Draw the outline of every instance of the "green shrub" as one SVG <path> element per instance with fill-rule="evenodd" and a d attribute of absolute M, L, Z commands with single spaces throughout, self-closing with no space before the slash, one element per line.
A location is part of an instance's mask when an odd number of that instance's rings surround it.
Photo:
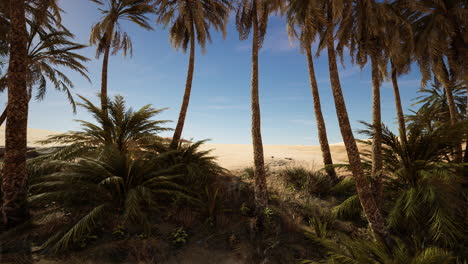
<path fill-rule="evenodd" d="M 133 158 L 128 154 L 124 154 L 113 148 L 109 148 L 103 152 L 99 158 L 82 158 L 75 162 L 58 161 L 62 169 L 55 173 L 39 177 L 30 188 L 32 195 L 29 200 L 32 205 L 40 207 L 53 202 L 56 206 L 48 213 L 65 212 L 70 212 L 74 221 L 68 226 L 64 226 L 62 230 L 50 238 L 42 247 L 56 251 L 75 245 L 98 227 L 105 225 L 110 226 L 111 230 L 119 225 L 134 225 L 141 226 L 146 233 L 151 232 L 151 215 L 174 199 L 195 200 L 186 189 L 175 181 L 182 176 L 174 173 L 175 168 L 162 168 L 158 166 L 158 156 L 150 156 L 143 158 Z"/>
<path fill-rule="evenodd" d="M 354 181 L 347 179 L 337 182 L 336 182 L 326 174 L 321 171 L 314 171 L 308 170 L 303 167 L 290 167 L 280 171 L 279 174 L 285 181 L 289 187 L 291 187 L 298 191 L 304 191 L 310 194 L 315 195 L 320 197 L 322 196 L 333 195 L 342 196 L 348 194 L 354 193 Z"/>

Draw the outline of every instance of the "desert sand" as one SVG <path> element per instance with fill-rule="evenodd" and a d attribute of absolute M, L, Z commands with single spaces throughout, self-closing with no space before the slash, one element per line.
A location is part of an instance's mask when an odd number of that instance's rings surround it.
<path fill-rule="evenodd" d="M 28 128 L 27 135 L 28 133 L 27 143 L 28 147 L 40 147 L 43 145 L 37 144 L 37 141 L 46 139 L 49 135 L 59 134 L 60 132 L 51 131 L 47 130 L 40 129 Z M 0 126 L 0 146 L 4 146 L 5 144 L 5 126 Z"/>
<path fill-rule="evenodd" d="M 304 145 L 264 145 L 264 151 L 265 163 L 273 167 L 294 164 L 304 166 L 308 168 L 320 168 L 323 164 L 320 146 Z M 230 170 L 239 170 L 253 165 L 253 149 L 252 145 L 246 144 L 206 144 L 202 147 L 205 149 L 212 149 L 211 154 L 216 157 L 220 165 Z M 333 159 L 335 163 L 340 163 L 347 162 L 347 158 L 344 143 L 330 144 Z"/>
<path fill-rule="evenodd" d="M 294 164 L 317 169 L 323 165 L 320 146 L 304 145 L 264 145 L 265 163 L 274 167 Z M 212 150 L 211 155 L 215 157 L 220 165 L 229 170 L 239 170 L 253 165 L 253 149 L 251 144 L 214 144 L 208 143 L 202 146 L 202 150 Z M 40 129 L 28 128 L 28 146 L 33 147 L 38 147 L 42 146 L 36 142 L 43 139 L 49 135 L 58 134 L 58 132 Z M 346 152 L 343 143 L 330 144 L 333 159 L 335 163 L 340 163 L 347 162 Z M 0 146 L 4 146 L 5 126 L 0 126 Z"/>

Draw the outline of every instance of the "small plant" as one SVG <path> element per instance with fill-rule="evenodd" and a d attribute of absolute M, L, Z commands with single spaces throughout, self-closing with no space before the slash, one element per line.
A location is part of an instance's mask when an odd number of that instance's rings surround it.
<path fill-rule="evenodd" d="M 136 236 L 136 237 L 140 239 L 148 239 L 148 235 L 143 233 L 139 234 Z"/>
<path fill-rule="evenodd" d="M 171 234 L 171 238 L 172 242 L 174 245 L 179 247 L 182 246 L 187 243 L 188 238 L 188 234 L 184 228 L 183 227 L 179 227 Z"/>
<path fill-rule="evenodd" d="M 246 168 L 242 171 L 242 173 L 241 178 L 244 179 L 253 179 L 254 177 L 254 168 L 252 167 L 248 167 Z"/>
<path fill-rule="evenodd" d="M 240 210 L 242 215 L 248 215 L 251 210 L 247 205 L 246 203 L 242 203 Z"/>
<path fill-rule="evenodd" d="M 77 245 L 81 248 L 85 248 L 86 247 L 92 242 L 97 240 L 99 238 L 96 235 L 88 234 L 78 241 Z"/>
<path fill-rule="evenodd" d="M 263 212 L 263 213 L 267 218 L 271 218 L 269 217 L 273 216 L 274 212 L 271 208 L 267 207 L 266 207 Z"/>
<path fill-rule="evenodd" d="M 113 236 L 120 239 L 124 237 L 125 235 L 125 230 L 124 226 L 120 225 L 118 225 L 113 229 L 112 234 Z"/>

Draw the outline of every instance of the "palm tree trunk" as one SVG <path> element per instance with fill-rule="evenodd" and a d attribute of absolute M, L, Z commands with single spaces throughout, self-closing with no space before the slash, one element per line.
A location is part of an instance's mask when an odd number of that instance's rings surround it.
<path fill-rule="evenodd" d="M 355 182 L 357 192 L 361 205 L 372 230 L 377 238 L 387 243 L 391 240 L 385 225 L 385 221 L 378 206 L 371 186 L 368 182 L 363 172 L 359 152 L 350 124 L 344 99 L 339 78 L 338 69 L 336 61 L 336 54 L 334 44 L 333 29 L 326 36 L 329 64 L 330 79 L 334 97 L 335 105 L 340 128 L 347 153 L 351 169 Z M 329 5 L 327 13 L 328 13 L 328 27 L 332 29 L 334 28 L 331 6 Z"/>
<path fill-rule="evenodd" d="M 392 69 L 391 76 L 393 87 L 395 99 L 395 103 L 397 115 L 399 130 L 400 138 L 404 141 L 406 141 L 406 126 L 403 111 L 400 94 L 397 76 L 396 70 L 393 66 L 393 63 L 392 65 Z"/>
<path fill-rule="evenodd" d="M 382 131 L 380 90 L 381 82 L 379 76 L 380 75 L 377 62 L 375 55 L 371 55 L 372 71 L 372 99 L 373 103 L 372 105 L 373 127 L 372 150 L 372 167 L 371 174 L 374 179 L 374 186 L 376 199 L 379 201 L 381 200 L 383 191 L 382 186 L 382 181 L 383 175 L 382 170 L 383 166 L 382 153 Z"/>
<path fill-rule="evenodd" d="M 447 102 L 449 109 L 450 120 L 450 124 L 453 125 L 457 124 L 458 120 L 458 115 L 452 89 L 452 83 L 446 66 L 443 61 L 436 67 L 440 67 L 440 71 L 434 71 L 437 78 L 442 84 L 446 93 L 447 98 Z M 455 148 L 454 161 L 457 162 L 461 162 L 463 158 L 462 155 L 462 145 L 461 143 Z"/>
<path fill-rule="evenodd" d="M 27 62 L 27 50 L 26 45 L 27 41 L 24 0 L 10 0 L 11 14 L 10 57 L 8 79 L 8 96 L 7 119 L 5 141 L 5 153 L 2 180 L 3 202 L 1 210 L 3 223 L 7 228 L 15 226 L 27 220 L 29 216 L 26 199 L 27 193 L 26 159 L 27 143 L 28 94 L 26 82 Z"/>
<path fill-rule="evenodd" d="M 0 117 L 0 126 L 3 125 L 3 124 L 5 121 L 7 117 L 7 106 L 4 111 L 2 113 Z"/>
<path fill-rule="evenodd" d="M 324 165 L 328 167 L 326 167 L 326 171 L 329 176 L 333 181 L 337 181 L 337 176 L 334 168 L 330 166 L 333 165 L 333 162 L 329 145 L 327 137 L 326 127 L 321 108 L 321 104 L 320 99 L 318 87 L 316 79 L 311 49 L 309 45 L 306 52 L 308 65 L 309 75 L 312 93 L 313 99 L 314 110 L 317 124 L 319 141 L 321 149 Z"/>
<path fill-rule="evenodd" d="M 186 83 L 183 100 L 181 107 L 177 124 L 172 140 L 170 147 L 175 150 L 178 147 L 181 137 L 183 129 L 188 108 L 189 104 L 192 86 L 195 58 L 195 37 L 194 28 L 192 24 L 192 29 L 190 41 L 190 53 L 188 70 Z"/>
<path fill-rule="evenodd" d="M 101 107 L 105 112 L 107 108 L 108 90 L 108 67 L 110 52 L 113 34 L 114 28 L 113 23 L 111 27 L 109 30 L 110 31 L 106 33 L 106 40 L 103 61 L 102 67 L 101 82 Z"/>
<path fill-rule="evenodd" d="M 257 13 L 257 1 L 254 0 L 252 11 L 253 15 L 253 23 L 252 68 L 251 93 L 252 128 L 251 128 L 253 144 L 254 166 L 254 176 L 255 180 L 254 193 L 254 197 L 256 206 L 257 214 L 261 219 L 264 209 L 267 207 L 268 199 L 266 181 L 266 174 L 264 162 L 264 156 L 261 132 L 261 124 L 259 98 L 258 62 L 259 40 L 259 29 Z"/>

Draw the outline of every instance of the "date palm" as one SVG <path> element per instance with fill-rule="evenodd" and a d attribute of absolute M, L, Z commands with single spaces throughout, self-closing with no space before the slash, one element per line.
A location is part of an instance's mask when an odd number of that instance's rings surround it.
<path fill-rule="evenodd" d="M 6 115 L 7 121 L 5 132 L 5 149 L 4 164 L 2 172 L 2 205 L 1 212 L 2 218 L 1 224 L 7 228 L 13 227 L 26 221 L 29 216 L 26 199 L 27 187 L 26 164 L 27 138 L 28 100 L 28 42 L 27 23 L 55 26 L 61 29 L 60 18 L 60 9 L 57 4 L 57 0 L 13 0 L 9 1 L 1 1 L 0 10 L 2 19 L 9 24 L 6 39 L 9 45 L 9 56 L 7 84 L 8 88 L 8 107 Z"/>
<path fill-rule="evenodd" d="M 132 22 L 147 30 L 153 30 L 148 21 L 147 15 L 153 12 L 152 0 L 89 0 L 101 6 L 100 11 L 103 16 L 101 20 L 92 27 L 90 38 L 90 43 L 97 46 L 96 55 L 97 59 L 103 54 L 103 59 L 101 83 L 101 105 L 104 110 L 107 98 L 108 66 L 111 50 L 113 55 L 122 50 L 124 57 L 127 53 L 132 54 L 132 42 L 130 36 L 123 29 L 120 22 L 124 20 Z"/>
<path fill-rule="evenodd" d="M 437 1 L 433 0 L 423 1 L 417 1 L 399 0 L 397 3 L 413 11 L 414 15 L 412 20 L 415 34 L 415 52 L 417 61 L 421 69 L 424 85 L 430 78 L 432 73 L 438 78 L 446 90 L 452 125 L 458 122 L 455 104 L 451 89 L 454 83 L 458 79 L 468 83 L 468 76 L 467 72 L 468 64 L 468 43 L 466 27 L 467 23 L 466 18 L 468 14 L 467 8 L 468 4 L 465 0 L 451 0 Z M 458 152 L 458 160 L 461 161 L 461 145 Z M 449 62 L 447 67 L 445 61 Z"/>
<path fill-rule="evenodd" d="M 385 28 L 387 21 L 395 22 L 386 5 L 379 3 L 374 0 L 356 0 L 350 12 L 352 15 L 345 18 L 338 30 L 338 49 L 343 50 L 345 46 L 349 48 L 352 58 L 359 66 L 364 67 L 370 59 L 372 80 L 372 121 L 374 131 L 372 141 L 372 167 L 371 176 L 375 179 L 375 184 L 377 199 L 381 194 L 381 179 L 383 165 L 382 154 L 382 132 L 381 109 L 381 101 L 380 88 L 386 73 L 387 58 L 384 53 L 385 41 Z"/>
<path fill-rule="evenodd" d="M 306 53 L 311 88 L 312 90 L 314 110 L 317 124 L 319 141 L 321 148 L 324 163 L 327 173 L 332 180 L 337 180 L 336 172 L 332 166 L 333 162 L 328 141 L 325 123 L 322 112 L 318 86 L 315 73 L 312 55 L 312 44 L 316 38 L 318 32 L 325 22 L 325 18 L 323 13 L 318 7 L 317 0 L 304 1 L 302 0 L 290 0 L 288 7 L 288 33 L 291 38 L 296 38 L 300 41 L 301 51 Z"/>
<path fill-rule="evenodd" d="M 5 132 L 5 149 L 4 164 L 2 174 L 2 194 L 3 192 L 1 213 L 2 219 L 2 225 L 8 228 L 13 227 L 26 221 L 29 217 L 26 200 L 27 192 L 26 160 L 27 142 L 28 94 L 27 87 L 27 39 L 25 9 L 25 0 L 10 0 L 10 29 L 9 36 L 10 52 L 8 76 L 8 104 L 12 106 L 8 108 L 7 117 L 8 119 Z"/>
<path fill-rule="evenodd" d="M 136 111 L 131 108 L 126 107 L 124 98 L 121 96 L 116 96 L 113 100 L 107 99 L 107 111 L 95 105 L 89 100 L 81 96 L 80 99 L 84 102 L 77 104 L 89 112 L 96 119 L 96 123 L 80 120 L 78 120 L 83 131 L 71 131 L 67 133 L 50 136 L 48 139 L 38 142 L 44 144 L 53 144 L 61 146 L 58 151 L 44 156 L 45 159 L 73 160 L 79 157 L 88 156 L 95 156 L 110 145 L 114 146 L 118 150 L 125 153 L 131 152 L 137 154 L 145 152 L 155 144 L 162 139 L 156 135 L 160 132 L 170 130 L 161 126 L 167 122 L 167 120 L 153 120 L 154 117 L 166 109 L 155 109 L 148 105 L 144 106 Z"/>
<path fill-rule="evenodd" d="M 33 183 L 30 188 L 33 195 L 29 199 L 32 205 L 41 208 L 46 204 L 54 203 L 58 204 L 54 209 L 48 212 L 52 215 L 62 212 L 73 212 L 71 223 L 63 226 L 43 244 L 41 248 L 57 252 L 74 246 L 88 235 L 96 231 L 98 227 L 105 226 L 111 231 L 119 226 L 139 228 L 142 232 L 151 233 L 151 218 L 174 199 L 181 199 L 195 200 L 189 193 L 188 189 L 177 181 L 184 175 L 178 173 L 178 164 L 170 167 L 160 165 L 160 155 L 150 155 L 142 157 L 135 157 L 128 153 L 124 153 L 110 146 L 97 157 L 82 157 L 76 161 L 53 161 L 60 169 L 56 172 L 38 177 Z"/>
<path fill-rule="evenodd" d="M 90 60 L 76 52 L 87 46 L 72 42 L 74 36 L 65 28 L 61 31 L 43 29 L 36 23 L 29 26 L 27 49 L 28 47 L 28 64 L 27 83 L 29 100 L 33 97 L 32 90 L 37 87 L 37 91 L 36 100 L 43 100 L 46 93 L 46 89 L 49 82 L 53 85 L 56 90 L 66 93 L 69 100 L 75 112 L 75 103 L 70 89 L 74 87 L 73 83 L 63 71 L 59 67 L 70 69 L 77 72 L 89 80 L 86 67 L 83 63 Z M 0 79 L 0 91 L 6 89 L 7 74 Z M 6 118 L 6 108 L 0 118 L 0 126 Z"/>
<path fill-rule="evenodd" d="M 324 31 L 321 34 L 320 49 L 326 47 L 328 55 L 330 79 L 338 121 L 348 157 L 352 173 L 355 180 L 356 188 L 360 203 L 375 235 L 388 241 L 388 232 L 385 226 L 385 221 L 375 197 L 373 188 L 367 180 L 363 170 L 360 154 L 352 131 L 342 90 L 338 72 L 337 61 L 337 53 L 343 57 L 343 49 L 335 50 L 335 28 L 338 23 L 342 24 L 352 19 L 353 14 L 352 10 L 353 2 L 349 0 L 338 2 L 330 0 L 323 0 L 321 8 L 326 11 L 326 22 Z M 347 37 L 343 39 L 349 39 L 348 35 Z"/>
<path fill-rule="evenodd" d="M 187 77 L 183 99 L 176 128 L 172 140 L 171 147 L 175 149 L 179 144 L 182 134 L 190 99 L 194 71 L 196 42 L 201 46 L 203 53 L 207 42 L 211 42 L 211 37 L 210 28 L 212 27 L 217 31 L 222 31 L 224 37 L 226 34 L 226 25 L 231 7 L 230 0 L 185 0 L 181 1 L 163 0 L 157 0 L 156 4 L 157 22 L 163 24 L 165 28 L 170 24 L 170 40 L 173 47 L 177 50 L 180 48 L 185 52 L 190 49 Z"/>
<path fill-rule="evenodd" d="M 406 127 L 403 110 L 401 102 L 400 91 L 398 83 L 398 77 L 402 75 L 407 74 L 410 70 L 413 57 L 414 46 L 413 33 L 409 19 L 411 13 L 406 9 L 400 8 L 395 4 L 387 4 L 387 11 L 390 12 L 394 19 L 386 21 L 385 29 L 388 35 L 392 36 L 392 38 L 384 38 L 385 43 L 385 47 L 384 51 L 389 58 L 390 64 L 390 78 L 393 86 L 399 131 L 400 138 L 405 139 L 406 137 Z M 401 22 L 397 24 L 393 23 L 396 18 Z"/>
<path fill-rule="evenodd" d="M 237 29 L 241 40 L 246 40 L 252 32 L 252 68 L 251 91 L 252 131 L 254 166 L 254 171 L 255 185 L 254 189 L 255 201 L 257 213 L 260 218 L 265 208 L 267 208 L 268 199 L 266 181 L 266 174 L 264 162 L 264 156 L 261 132 L 261 123 L 259 99 L 258 60 L 258 54 L 263 42 L 267 29 L 269 15 L 274 12 L 284 8 L 285 2 L 281 0 L 240 0 L 237 7 L 236 18 Z"/>

